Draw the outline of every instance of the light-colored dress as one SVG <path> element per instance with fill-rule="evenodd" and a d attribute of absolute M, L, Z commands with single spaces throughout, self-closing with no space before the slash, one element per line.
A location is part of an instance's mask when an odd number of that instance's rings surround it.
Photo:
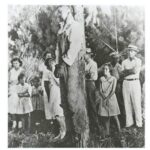
<path fill-rule="evenodd" d="M 23 68 L 21 67 L 17 70 L 16 71 L 13 67 L 10 71 L 9 74 L 9 82 L 10 86 L 14 85 L 18 83 L 18 77 L 20 73 L 24 72 Z"/>
<path fill-rule="evenodd" d="M 111 98 L 108 101 L 108 106 L 105 107 L 103 104 L 104 100 L 105 99 L 101 98 L 100 101 L 98 113 L 101 116 L 113 116 L 118 115 L 120 114 L 120 110 L 118 104 L 117 99 L 115 94 L 113 94 Z M 116 78 L 112 76 L 107 80 L 105 77 L 101 77 L 100 80 L 100 86 L 102 89 L 102 91 L 105 97 L 107 97 L 111 92 L 116 81 Z"/>
<path fill-rule="evenodd" d="M 9 94 L 8 101 L 8 113 L 12 114 L 16 114 L 16 108 L 18 104 L 18 96 L 17 98 L 14 94 L 16 91 L 16 86 L 18 82 L 18 77 L 20 73 L 24 72 L 23 68 L 21 67 L 17 70 L 16 71 L 13 67 L 10 71 L 9 73 L 9 77 L 8 92 L 8 96 Z"/>
<path fill-rule="evenodd" d="M 54 118 L 58 115 L 59 116 L 64 116 L 62 107 L 60 106 L 61 102 L 60 88 L 59 85 L 59 79 L 55 78 L 54 74 L 52 73 L 54 72 L 49 71 L 48 77 L 49 81 L 49 87 L 50 91 L 49 102 L 48 100 L 48 96 L 44 88 L 44 97 L 45 113 L 46 119 L 56 119 Z"/>
<path fill-rule="evenodd" d="M 42 95 L 41 93 L 40 95 L 40 90 L 42 93 L 43 89 L 41 86 L 40 86 L 36 88 L 34 85 L 32 88 L 31 98 L 32 102 L 33 110 L 40 110 L 44 111 L 44 99 Z"/>
<path fill-rule="evenodd" d="M 12 92 L 10 97 L 9 98 L 9 112 L 12 114 L 24 114 L 29 113 L 33 111 L 33 109 L 30 97 L 18 97 L 18 93 L 24 93 L 29 92 L 27 93 L 31 94 L 31 88 L 26 82 L 24 85 L 18 84 L 19 85 L 14 85 L 12 88 L 11 92 Z M 15 100 L 15 104 L 14 102 Z"/>

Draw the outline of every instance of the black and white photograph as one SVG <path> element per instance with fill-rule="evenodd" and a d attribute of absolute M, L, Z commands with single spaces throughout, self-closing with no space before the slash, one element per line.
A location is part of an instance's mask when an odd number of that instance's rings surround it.
<path fill-rule="evenodd" d="M 8 84 L 7 100 L 8 104 L 7 121 L 8 148 L 145 148 L 145 49 L 145 10 L 144 6 L 134 5 L 73 5 L 15 5 L 11 4 L 7 6 L 8 8 L 7 39 L 8 51 L 8 62 L 7 66 L 8 78 L 7 84 Z"/>

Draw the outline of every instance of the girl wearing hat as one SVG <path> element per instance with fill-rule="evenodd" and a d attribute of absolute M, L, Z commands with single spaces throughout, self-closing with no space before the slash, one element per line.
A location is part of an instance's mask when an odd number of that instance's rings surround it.
<path fill-rule="evenodd" d="M 59 79 L 55 77 L 53 71 L 54 73 L 55 67 L 55 62 L 53 58 L 47 58 L 45 62 L 45 66 L 46 66 L 49 72 L 48 77 L 49 81 L 45 84 L 44 96 L 45 110 L 46 119 L 56 119 L 58 122 L 60 126 L 60 130 L 59 135 L 54 139 L 63 139 L 66 133 L 66 128 L 64 116 L 63 110 L 61 106 L 61 100 L 59 84 Z M 49 89 L 49 93 L 48 91 Z"/>

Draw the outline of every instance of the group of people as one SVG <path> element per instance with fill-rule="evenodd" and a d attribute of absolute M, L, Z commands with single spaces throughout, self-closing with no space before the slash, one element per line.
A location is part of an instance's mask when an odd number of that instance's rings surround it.
<path fill-rule="evenodd" d="M 61 26 L 58 35 L 58 62 L 53 58 L 51 53 L 47 53 L 42 66 L 40 69 L 40 75 L 33 77 L 32 83 L 26 82 L 26 75 L 22 66 L 22 62 L 19 58 L 15 58 L 11 61 L 12 67 L 9 73 L 9 113 L 13 121 L 12 127 L 13 129 L 18 128 L 19 130 L 26 129 L 24 130 L 30 129 L 37 123 L 42 123 L 43 119 L 49 120 L 54 119 L 59 123 L 59 134 L 54 138 L 59 139 L 63 139 L 67 133 L 84 141 L 81 143 L 86 143 L 88 136 L 88 123 L 91 131 L 96 129 L 100 133 L 99 118 L 102 118 L 101 122 L 103 123 L 105 130 L 105 135 L 109 137 L 110 131 L 110 117 L 113 117 L 116 123 L 119 133 L 121 129 L 120 120 L 123 118 L 117 116 L 125 112 L 125 126 L 128 127 L 134 125 L 134 120 L 137 127 L 142 127 L 141 100 L 141 88 L 139 79 L 139 75 L 141 66 L 141 60 L 135 56 L 139 49 L 133 45 L 128 45 L 128 58 L 124 60 L 121 65 L 118 61 L 118 57 L 113 57 L 112 61 L 103 65 L 100 69 L 98 69 L 97 64 L 92 58 L 91 53 L 92 55 L 91 49 L 86 49 L 86 55 L 83 51 L 83 32 L 81 31 L 82 27 L 80 23 L 74 19 L 79 16 L 73 16 L 72 13 L 68 7 L 61 7 L 59 10 Z M 99 70 L 103 73 L 99 76 Z M 81 146 L 85 148 L 86 144 Z M 38 119 L 34 122 L 35 118 Z"/>
<path fill-rule="evenodd" d="M 89 118 L 90 128 L 92 130 L 96 128 L 99 133 L 100 131 L 99 122 L 99 118 L 102 118 L 102 122 L 105 128 L 106 132 L 106 136 L 110 134 L 110 117 L 113 117 L 116 123 L 119 133 L 121 129 L 120 120 L 118 116 L 121 112 L 122 117 L 125 118 L 125 126 L 128 127 L 132 126 L 134 123 L 134 115 L 135 117 L 135 123 L 137 127 L 142 127 L 141 97 L 141 88 L 139 78 L 140 69 L 141 65 L 141 60 L 135 56 L 138 51 L 137 47 L 129 44 L 128 49 L 128 58 L 123 61 L 121 65 L 118 62 L 118 57 L 115 53 L 112 57 L 111 63 L 107 63 L 102 66 L 100 71 L 98 71 L 97 63 L 92 59 L 92 54 L 91 49 L 88 48 L 84 57 L 85 63 L 85 75 L 87 99 L 87 110 Z M 55 68 L 55 61 L 51 54 L 47 52 L 44 64 L 40 68 L 40 72 L 39 76 L 34 76 L 30 83 L 26 83 L 25 73 L 22 67 L 22 62 L 19 58 L 15 58 L 11 60 L 12 68 L 9 73 L 9 112 L 11 115 L 13 121 L 12 128 L 24 129 L 25 130 L 33 128 L 36 124 L 41 123 L 45 119 L 49 120 L 54 119 L 58 121 L 60 128 L 60 134 L 55 138 L 63 138 L 66 133 L 66 127 L 63 109 L 61 106 L 62 105 L 61 98 L 59 83 L 59 78 L 56 78 L 54 74 Z M 98 72 L 103 72 L 99 77 Z M 121 92 L 123 96 L 122 100 Z"/>
<path fill-rule="evenodd" d="M 139 78 L 141 66 L 141 60 L 135 56 L 137 55 L 138 49 L 135 45 L 129 45 L 127 49 L 128 51 L 128 58 L 124 60 L 120 65 L 119 60 L 119 55 L 116 53 L 112 53 L 111 58 L 111 62 L 105 64 L 98 70 L 96 62 L 92 59 L 91 54 L 92 54 L 89 48 L 85 56 L 86 66 L 86 86 L 88 105 L 88 109 L 89 117 L 91 125 L 90 125 L 92 131 L 94 126 L 99 133 L 99 120 L 101 117 L 101 121 L 104 126 L 105 130 L 105 135 L 108 136 L 110 135 L 110 117 L 113 117 L 116 123 L 118 131 L 119 133 L 121 130 L 121 126 L 130 127 L 134 125 L 139 128 L 142 127 L 142 123 L 141 100 L 141 87 Z M 98 76 L 98 72 L 101 72 L 99 78 Z"/>
<path fill-rule="evenodd" d="M 66 132 L 66 128 L 63 111 L 62 107 L 60 105 L 61 103 L 59 83 L 59 79 L 54 76 L 55 62 L 56 61 L 52 58 L 51 53 L 47 53 L 45 62 L 44 63 L 40 69 L 39 75 L 33 76 L 30 82 L 26 83 L 26 75 L 24 70 L 22 67 L 22 61 L 18 58 L 16 58 L 12 59 L 11 64 L 12 64 L 12 68 L 9 73 L 9 88 L 8 111 L 12 120 L 12 130 L 21 132 L 28 131 L 33 131 L 36 126 L 36 125 L 44 123 L 44 120 L 52 120 L 56 119 L 59 124 L 59 128 L 60 128 L 58 136 L 54 137 L 57 139 L 58 138 L 62 139 L 65 136 Z"/>

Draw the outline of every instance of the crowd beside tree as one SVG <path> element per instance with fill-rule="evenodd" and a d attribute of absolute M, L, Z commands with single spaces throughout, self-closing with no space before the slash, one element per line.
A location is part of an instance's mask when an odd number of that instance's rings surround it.
<path fill-rule="evenodd" d="M 63 60 L 68 64 L 63 64 L 61 59 L 58 59 L 60 51 L 63 53 L 65 48 L 64 47 L 63 42 L 67 42 L 63 33 L 67 34 L 69 26 L 63 24 L 60 24 L 59 20 L 60 6 L 9 6 L 9 19 L 8 25 L 9 29 L 8 34 L 9 61 L 18 56 L 23 62 L 23 68 L 25 73 L 26 81 L 34 85 L 32 77 L 41 73 L 42 64 L 49 58 L 45 54 L 50 53 L 52 57 L 58 61 L 60 65 L 56 65 L 56 74 L 54 70 L 55 76 L 60 78 L 62 76 L 61 71 L 62 66 L 66 70 L 64 80 L 60 79 L 61 87 L 60 88 L 62 93 L 64 93 L 64 97 L 62 97 L 63 106 L 64 110 L 64 114 L 67 119 L 66 126 L 67 131 L 73 135 L 69 138 L 75 137 L 73 140 L 79 140 L 78 147 L 87 147 L 86 143 L 89 137 L 89 130 L 88 113 L 85 107 L 85 102 L 86 96 L 84 92 L 85 87 L 84 82 L 84 76 L 83 57 L 86 52 L 86 47 L 90 48 L 91 58 L 98 64 L 99 72 L 98 76 L 102 77 L 102 67 L 109 69 L 109 65 L 102 65 L 106 63 L 112 63 L 112 54 L 114 53 L 118 56 L 117 63 L 120 64 L 127 56 L 127 46 L 131 43 L 139 47 L 140 50 L 138 56 L 142 61 L 142 66 L 140 78 L 141 84 L 143 87 L 144 79 L 144 13 L 142 8 L 135 7 L 119 6 L 102 7 L 100 6 L 86 6 L 82 7 L 72 6 L 68 6 L 67 9 L 63 9 L 63 13 L 69 11 L 71 14 L 67 24 L 69 25 L 72 15 L 75 20 L 80 23 L 80 32 L 78 38 L 81 42 L 80 51 L 77 58 L 70 60 L 64 56 Z M 78 94 L 75 98 L 72 90 L 74 92 L 78 90 Z M 66 84 L 69 88 L 68 92 L 67 94 L 65 88 Z M 69 40 L 77 38 L 72 35 Z M 120 128 L 116 117 L 118 131 Z M 52 68 L 47 61 L 47 67 Z M 10 61 L 9 70 L 11 70 L 11 62 Z M 70 112 L 70 108 L 73 113 L 72 115 Z M 65 106 L 66 102 L 70 104 Z M 72 66 L 73 61 L 76 63 Z M 93 87 L 91 83 L 89 87 Z M 74 89 L 72 85 L 76 85 Z M 19 78 L 17 79 L 23 78 L 25 76 Z M 56 79 L 54 79 L 54 80 L 56 84 Z M 70 106 L 69 110 L 67 106 Z M 119 109 L 117 113 L 119 115 Z M 71 68 L 67 66 L 71 66 Z M 80 99 L 80 101 L 76 100 Z"/>

